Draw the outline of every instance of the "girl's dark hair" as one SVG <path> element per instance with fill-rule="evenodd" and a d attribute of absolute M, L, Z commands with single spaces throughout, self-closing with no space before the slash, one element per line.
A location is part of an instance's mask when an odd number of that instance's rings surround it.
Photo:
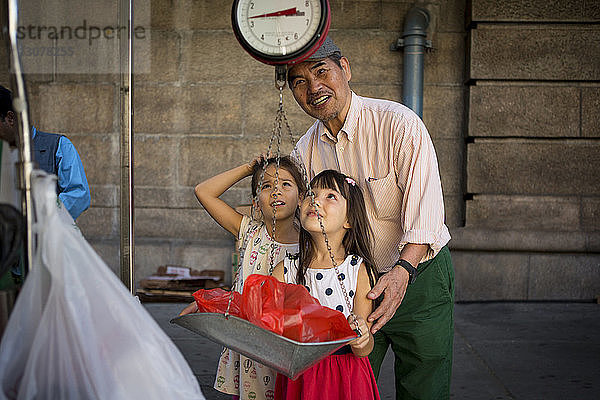
<path fill-rule="evenodd" d="M 347 201 L 347 218 L 351 228 L 347 230 L 342 242 L 347 255 L 353 254 L 361 256 L 368 272 L 371 288 L 375 285 L 378 275 L 374 263 L 372 253 L 372 246 L 373 234 L 368 219 L 362 191 L 355 181 L 340 172 L 333 170 L 325 170 L 314 177 L 310 184 L 311 188 L 333 189 L 339 192 Z M 305 284 L 305 273 L 314 255 L 315 249 L 313 240 L 309 232 L 301 227 L 299 242 L 300 251 L 297 284 Z"/>
<path fill-rule="evenodd" d="M 306 183 L 303 178 L 300 168 L 296 162 L 288 156 L 281 156 L 279 162 L 279 167 L 291 174 L 298 188 L 298 192 L 302 195 L 306 190 Z M 253 169 L 251 185 L 252 195 L 254 197 L 256 196 L 259 189 L 258 187 L 263 169 L 267 167 L 272 164 L 276 166 L 277 164 L 277 157 L 266 159 L 266 167 L 265 166 L 265 161 L 255 164 Z"/>

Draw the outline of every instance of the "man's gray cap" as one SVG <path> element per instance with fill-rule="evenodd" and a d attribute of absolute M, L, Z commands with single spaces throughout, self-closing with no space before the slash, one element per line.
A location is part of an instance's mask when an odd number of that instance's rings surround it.
<path fill-rule="evenodd" d="M 316 52 L 311 55 L 307 60 L 323 59 L 335 54 L 341 57 L 342 55 L 341 51 L 335 44 L 328 35 Z"/>

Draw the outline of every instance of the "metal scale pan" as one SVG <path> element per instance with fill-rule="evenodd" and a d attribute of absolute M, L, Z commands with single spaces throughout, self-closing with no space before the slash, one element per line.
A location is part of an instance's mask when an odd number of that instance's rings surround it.
<path fill-rule="evenodd" d="M 259 327 L 243 319 L 232 316 L 225 318 L 224 314 L 216 313 L 194 313 L 174 318 L 170 321 L 192 331 L 273 369 L 295 380 L 300 374 L 355 338 L 333 341 L 314 343 L 302 343 L 284 337 Z"/>

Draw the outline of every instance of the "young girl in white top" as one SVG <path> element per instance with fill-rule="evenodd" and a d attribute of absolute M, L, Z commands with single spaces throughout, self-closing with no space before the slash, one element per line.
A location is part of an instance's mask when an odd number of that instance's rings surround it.
<path fill-rule="evenodd" d="M 287 257 L 274 269 L 273 276 L 282 281 L 305 285 L 311 295 L 319 300 L 321 304 L 344 313 L 353 329 L 359 329 L 363 335 L 309 369 L 294 381 L 282 375 L 277 376 L 275 399 L 287 400 L 368 400 L 379 399 L 376 383 L 367 355 L 373 350 L 374 340 L 366 320 L 372 309 L 372 300 L 366 298 L 377 278 L 371 253 L 371 232 L 361 191 L 354 180 L 334 170 L 325 170 L 312 179 L 311 186 L 314 198 L 308 194 L 300 205 L 300 257 Z M 332 256 L 337 267 L 333 267 Z M 322 217 L 320 223 L 317 213 Z"/>
<path fill-rule="evenodd" d="M 246 245 L 241 268 L 235 290 L 241 292 L 246 278 L 251 274 L 270 275 L 270 266 L 275 265 L 288 254 L 298 254 L 298 233 L 297 212 L 300 199 L 305 190 L 305 184 L 300 171 L 295 162 L 288 157 L 280 157 L 278 170 L 276 157 L 266 160 L 267 164 L 262 183 L 262 188 L 258 188 L 265 160 L 260 156 L 249 163 L 239 166 L 209 179 L 197 185 L 195 191 L 197 199 L 217 222 L 236 237 L 240 246 Z M 220 358 L 214 385 L 215 389 L 233 395 L 233 399 L 253 399 L 260 400 L 273 399 L 276 372 L 229 349 L 225 348 Z M 252 182 L 251 186 L 253 198 L 258 194 L 258 201 L 254 205 L 262 215 L 262 221 L 253 221 L 249 216 L 238 213 L 235 209 L 219 198 L 225 191 L 244 178 L 252 174 Z M 198 311 L 195 301 L 184 309 L 180 315 Z M 273 215 L 275 215 L 275 236 L 273 237 Z"/>

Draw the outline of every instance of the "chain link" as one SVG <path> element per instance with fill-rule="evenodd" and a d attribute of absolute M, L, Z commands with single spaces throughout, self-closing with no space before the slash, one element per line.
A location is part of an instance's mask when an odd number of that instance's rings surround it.
<path fill-rule="evenodd" d="M 326 245 L 334 269 L 342 290 L 346 303 L 346 304 L 356 326 L 357 333 L 361 336 L 362 334 L 358 326 L 358 322 L 356 316 L 353 311 L 353 307 L 350 302 L 350 300 L 342 278 L 340 277 L 340 273 L 334 257 L 333 252 L 329 243 L 328 237 L 325 230 L 322 217 L 319 212 L 317 208 L 314 192 L 310 192 L 312 205 L 317 216 L 319 223 Z"/>
<path fill-rule="evenodd" d="M 281 146 L 281 114 L 286 115 L 283 109 L 282 98 L 282 88 L 280 88 L 280 103 L 276 118 L 277 128 L 276 134 L 277 136 L 276 169 L 275 170 L 275 179 L 272 196 L 275 198 L 278 190 L 279 182 L 279 178 L 280 160 L 281 154 L 280 150 Z M 277 211 L 275 207 L 273 207 L 272 228 L 272 232 L 271 239 L 272 239 L 270 255 L 269 266 L 269 275 L 272 275 L 273 270 L 275 265 L 274 260 L 274 256 L 276 244 L 275 240 L 276 228 L 276 213 Z"/>

